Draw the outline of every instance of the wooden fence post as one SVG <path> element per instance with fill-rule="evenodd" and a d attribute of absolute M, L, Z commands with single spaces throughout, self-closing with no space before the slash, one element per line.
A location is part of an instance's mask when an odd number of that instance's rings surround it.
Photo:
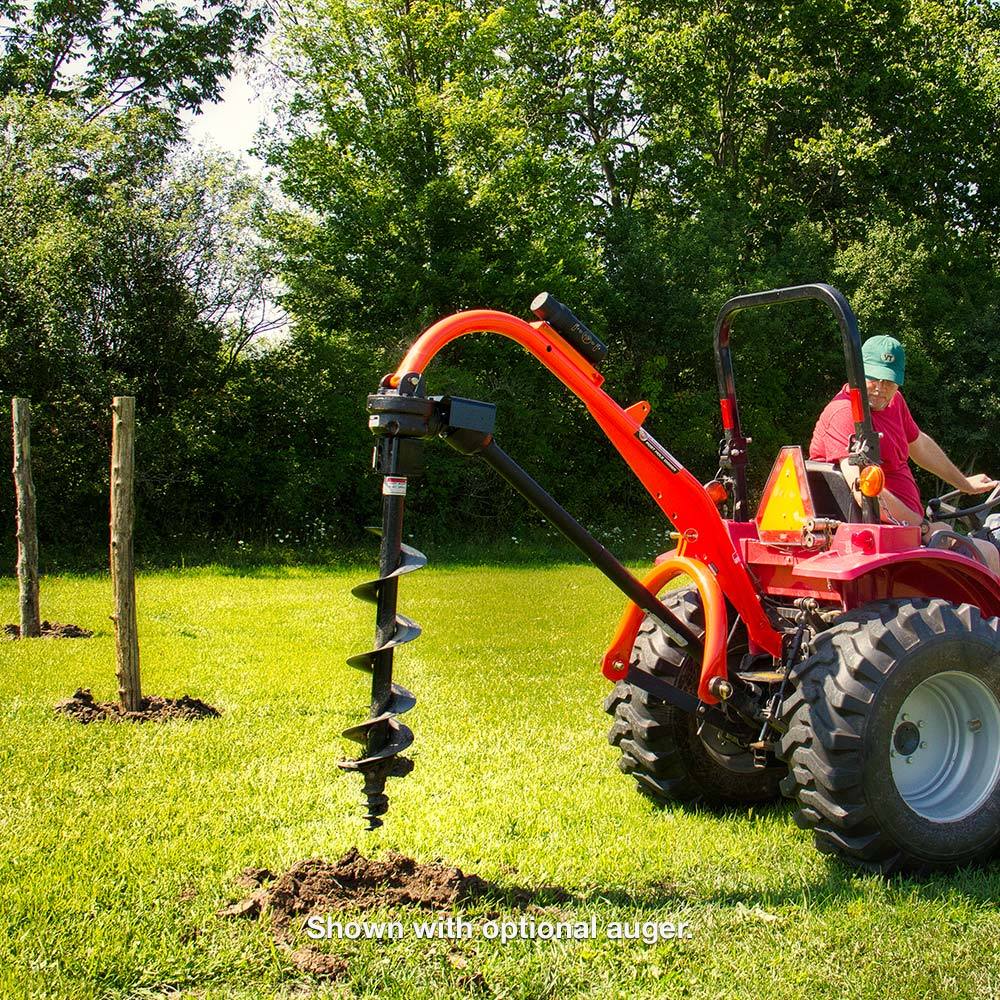
<path fill-rule="evenodd" d="M 114 397 L 112 407 L 113 425 L 111 471 L 110 563 L 115 609 L 113 619 L 116 632 L 116 669 L 121 707 L 127 711 L 140 711 L 143 706 L 140 682 L 133 551 L 135 403 L 135 397 Z"/>
<path fill-rule="evenodd" d="M 25 637 L 36 637 L 40 635 L 38 559 L 35 495 L 31 471 L 30 444 L 30 404 L 28 400 L 14 397 L 12 402 L 13 452 L 13 475 L 15 483 L 17 511 L 17 540 L 18 550 L 17 571 L 19 586 L 20 636 Z"/>

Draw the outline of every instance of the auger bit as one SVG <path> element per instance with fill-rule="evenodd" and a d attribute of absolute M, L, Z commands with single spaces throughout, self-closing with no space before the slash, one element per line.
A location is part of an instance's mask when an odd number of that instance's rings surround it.
<path fill-rule="evenodd" d="M 413 761 L 399 755 L 413 743 L 413 732 L 397 718 L 414 707 L 416 700 L 412 693 L 392 681 L 394 650 L 419 637 L 421 630 L 417 623 L 397 612 L 398 578 L 426 565 L 426 556 L 401 541 L 407 480 L 423 472 L 423 438 L 434 436 L 435 405 L 423 396 L 423 379 L 417 375 L 403 377 L 397 390 L 386 386 L 368 398 L 369 426 L 377 439 L 373 459 L 374 471 L 382 476 L 383 513 L 381 530 L 371 529 L 381 536 L 378 577 L 354 587 L 352 593 L 361 599 L 376 604 L 375 648 L 347 659 L 349 665 L 372 674 L 370 715 L 365 721 L 342 732 L 344 736 L 364 745 L 364 755 L 358 759 L 341 761 L 339 767 L 362 773 L 367 807 L 366 817 L 369 831 L 381 826 L 389 803 L 385 790 L 387 777 L 403 777 L 413 769 Z"/>

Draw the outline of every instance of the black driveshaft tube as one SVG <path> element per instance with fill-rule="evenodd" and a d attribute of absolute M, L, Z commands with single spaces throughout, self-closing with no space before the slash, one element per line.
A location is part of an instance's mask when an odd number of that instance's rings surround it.
<path fill-rule="evenodd" d="M 478 453 L 494 470 L 544 516 L 632 601 L 659 621 L 671 639 L 699 660 L 701 653 L 701 643 L 689 627 L 667 608 L 596 539 L 521 467 L 491 439 Z"/>

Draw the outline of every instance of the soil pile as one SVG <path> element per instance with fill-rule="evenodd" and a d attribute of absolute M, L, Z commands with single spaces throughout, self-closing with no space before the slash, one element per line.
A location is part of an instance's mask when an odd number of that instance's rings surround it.
<path fill-rule="evenodd" d="M 287 954 L 291 962 L 299 969 L 316 977 L 330 979 L 338 979 L 344 977 L 350 968 L 347 961 L 335 955 L 323 952 L 313 947 L 304 946 L 291 951 Z"/>
<path fill-rule="evenodd" d="M 43 620 L 40 624 L 41 638 L 55 638 L 70 639 L 89 638 L 93 636 L 93 632 L 75 624 L 55 623 Z M 3 632 L 9 639 L 20 639 L 20 626 L 16 624 L 8 624 L 3 627 Z"/>
<path fill-rule="evenodd" d="M 277 926 L 287 925 L 293 918 L 347 909 L 367 909 L 376 907 L 413 905 L 428 909 L 445 910 L 457 904 L 504 893 L 499 887 L 475 875 L 466 875 L 459 868 L 438 863 L 422 864 L 401 854 L 389 852 L 381 859 L 367 859 L 354 847 L 335 863 L 313 858 L 301 861 L 276 878 L 264 869 L 244 872 L 244 881 L 260 877 L 260 882 L 270 881 L 269 885 L 257 889 L 251 896 L 220 911 L 222 917 L 256 917 L 264 909 L 271 913 Z M 272 879 L 261 878 L 261 872 Z"/>
<path fill-rule="evenodd" d="M 363 910 L 378 907 L 411 905 L 433 910 L 447 910 L 459 904 L 490 898 L 517 907 L 531 907 L 542 896 L 552 901 L 570 899 L 569 894 L 557 887 L 505 889 L 475 875 L 467 875 L 458 868 L 440 863 L 421 864 L 397 852 L 388 852 L 380 859 L 366 859 L 355 847 L 334 863 L 319 859 L 302 860 L 279 876 L 266 869 L 247 868 L 237 881 L 242 887 L 253 890 L 250 895 L 218 911 L 219 917 L 255 919 L 265 912 L 272 918 L 275 941 L 296 967 L 319 978 L 340 979 L 350 972 L 346 958 L 308 945 L 295 948 L 293 931 L 311 914 L 324 914 L 340 910 Z M 463 971 L 460 980 L 471 992 L 489 990 L 481 973 Z M 454 948 L 448 958 L 456 969 L 467 970 L 468 960 Z"/>
<path fill-rule="evenodd" d="M 143 722 L 151 721 L 189 720 L 221 716 L 219 711 L 201 700 L 185 695 L 177 699 L 152 696 L 143 699 L 143 708 L 138 711 L 124 711 L 117 702 L 96 702 L 89 689 L 78 689 L 73 696 L 56 704 L 54 710 L 83 723 L 98 721 L 110 721 L 114 722 L 129 721 Z"/>

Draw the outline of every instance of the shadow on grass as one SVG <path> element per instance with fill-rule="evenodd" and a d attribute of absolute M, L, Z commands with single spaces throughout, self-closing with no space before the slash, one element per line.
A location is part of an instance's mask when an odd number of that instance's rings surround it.
<path fill-rule="evenodd" d="M 429 565 L 435 568 L 487 569 L 496 568 L 545 569 L 563 565 L 589 566 L 590 562 L 566 543 L 548 548 L 537 546 L 514 546 L 508 543 L 493 543 L 482 545 L 425 545 L 414 539 L 408 539 L 407 544 L 416 547 L 427 556 Z M 254 578 L 281 578 L 291 569 L 302 568 L 319 570 L 356 571 L 360 574 L 373 572 L 378 565 L 379 551 L 377 541 L 369 546 L 310 554 L 299 552 L 294 554 L 266 551 L 233 558 L 232 553 L 216 554 L 213 560 L 198 564 L 199 568 L 210 568 L 221 575 Z M 646 553 L 631 560 L 619 554 L 626 561 L 651 562 L 655 554 Z M 183 568 L 192 568 L 196 565 L 189 560 Z"/>
<path fill-rule="evenodd" d="M 993 909 L 1000 907 L 1000 853 L 998 849 L 990 861 L 953 870 L 884 876 L 856 869 L 832 855 L 824 857 L 825 870 L 822 877 L 794 885 L 784 882 L 772 888 L 723 890 L 707 895 L 698 895 L 667 883 L 651 885 L 646 891 L 595 890 L 573 898 L 576 903 L 587 904 L 603 901 L 619 906 L 647 910 L 694 903 L 705 903 L 727 907 L 778 907 L 790 905 L 824 909 L 840 907 L 846 902 L 870 897 L 872 882 L 883 885 L 887 900 L 897 902 L 914 898 L 923 902 L 953 901 L 957 898 Z M 675 803 L 671 808 L 689 815 L 709 817 L 722 820 L 746 818 L 747 806 L 727 808 Z M 793 826 L 794 803 L 785 799 L 753 806 L 753 813 L 759 817 L 780 818 L 784 813 L 789 826 Z M 801 830 L 801 836 L 811 842 L 811 834 Z M 651 803 L 660 812 L 660 803 Z"/>
<path fill-rule="evenodd" d="M 669 885 L 655 885 L 640 891 L 595 890 L 572 898 L 582 905 L 604 902 L 625 908 L 644 910 L 668 909 L 679 904 L 703 903 L 726 907 L 758 907 L 807 906 L 812 909 L 841 909 L 846 902 L 870 897 L 870 882 L 879 877 L 855 871 L 839 861 L 831 859 L 826 864 L 825 877 L 794 886 L 784 886 L 771 889 L 722 891 L 703 896 L 696 896 Z M 927 902 L 954 901 L 958 898 L 996 910 L 1000 896 L 1000 861 L 985 865 L 922 876 L 893 876 L 882 879 L 889 902 L 899 902 L 901 897 Z"/>
<path fill-rule="evenodd" d="M 922 902 L 954 901 L 960 899 L 996 910 L 1000 896 L 1000 863 L 992 862 L 978 866 L 970 866 L 950 872 L 936 872 L 924 875 L 898 875 L 883 877 L 854 870 L 844 863 L 830 857 L 825 863 L 825 877 L 798 886 L 787 886 L 774 890 L 720 892 L 709 897 L 705 901 L 724 906 L 769 906 L 796 905 L 819 909 L 839 909 L 847 902 L 870 897 L 871 881 L 880 881 L 884 887 L 887 901 L 897 903 L 915 899 Z"/>
<path fill-rule="evenodd" d="M 194 537 L 168 542 L 137 538 L 136 565 L 141 572 L 210 569 L 224 576 L 276 578 L 293 568 L 346 570 L 355 568 L 361 571 L 378 563 L 378 540 L 360 533 L 336 540 L 284 542 L 262 539 L 241 540 Z M 484 540 L 420 538 L 416 533 L 403 540 L 424 552 L 436 567 L 507 567 L 542 568 L 566 564 L 590 565 L 580 552 L 559 535 L 536 527 L 518 532 L 517 539 L 505 537 Z M 86 576 L 107 572 L 107 545 L 49 545 L 43 552 L 42 573 Z M 661 538 L 622 537 L 610 529 L 592 531 L 623 563 L 650 564 L 658 553 L 670 547 L 665 526 Z"/>

